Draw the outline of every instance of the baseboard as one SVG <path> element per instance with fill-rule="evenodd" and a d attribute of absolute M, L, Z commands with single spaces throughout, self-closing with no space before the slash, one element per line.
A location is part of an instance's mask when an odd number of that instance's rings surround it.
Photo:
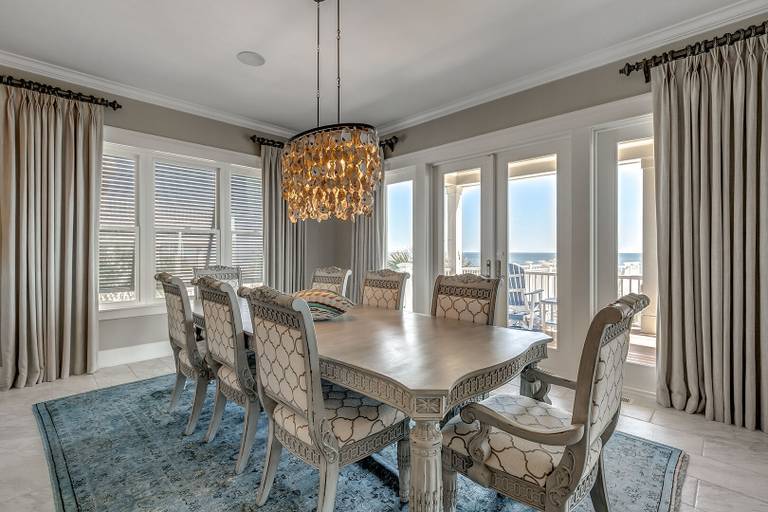
<path fill-rule="evenodd" d="M 164 340 L 156 342 L 99 351 L 98 356 L 98 364 L 99 368 L 110 367 L 173 355 L 169 341 Z"/>
<path fill-rule="evenodd" d="M 624 394 L 633 397 L 637 397 L 649 399 L 656 401 L 656 393 L 652 391 L 644 389 L 633 387 L 623 386 Z"/>

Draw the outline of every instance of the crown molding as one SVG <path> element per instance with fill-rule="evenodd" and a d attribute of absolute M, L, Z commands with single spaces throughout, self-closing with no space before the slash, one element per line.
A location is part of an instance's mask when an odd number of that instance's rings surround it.
<path fill-rule="evenodd" d="M 768 0 L 742 0 L 742 1 L 627 41 L 600 50 L 570 61 L 563 65 L 557 65 L 495 87 L 490 88 L 426 111 L 393 122 L 381 124 L 378 129 L 381 136 L 386 136 L 396 131 L 405 129 L 519 92 L 627 58 L 653 50 L 668 44 L 754 16 L 768 12 Z"/>
<path fill-rule="evenodd" d="M 117 82 L 60 66 L 9 52 L 0 50 L 0 64 L 9 67 L 82 86 L 98 90 L 105 93 L 121 96 L 202 117 L 259 131 L 264 133 L 287 138 L 294 134 L 295 130 L 265 122 L 245 116 L 215 109 L 206 106 Z"/>

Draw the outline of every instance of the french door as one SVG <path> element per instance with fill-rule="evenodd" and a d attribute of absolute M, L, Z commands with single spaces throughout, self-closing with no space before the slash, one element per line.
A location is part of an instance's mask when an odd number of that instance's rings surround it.
<path fill-rule="evenodd" d="M 568 144 L 557 141 L 527 146 L 482 157 L 435 166 L 435 213 L 437 218 L 433 267 L 436 274 L 470 273 L 501 278 L 495 318 L 497 325 L 523 329 L 545 331 L 554 336 L 557 332 L 559 302 L 557 290 L 558 272 L 558 163 L 567 156 Z"/>

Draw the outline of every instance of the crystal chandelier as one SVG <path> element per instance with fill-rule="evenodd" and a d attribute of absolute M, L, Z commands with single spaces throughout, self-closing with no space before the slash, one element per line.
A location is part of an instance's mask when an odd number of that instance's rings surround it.
<path fill-rule="evenodd" d="M 340 52 L 340 0 L 337 0 L 337 124 L 319 126 L 320 110 L 319 62 L 320 40 L 320 3 L 325 0 L 314 0 L 317 4 L 317 127 L 294 136 L 285 146 L 282 158 L 282 194 L 287 203 L 290 222 L 311 219 L 322 221 L 334 217 L 343 220 L 353 219 L 358 215 L 369 215 L 373 212 L 374 194 L 382 179 L 382 164 L 379 152 L 379 138 L 375 128 L 367 123 L 340 123 L 341 89 L 339 56 Z"/>

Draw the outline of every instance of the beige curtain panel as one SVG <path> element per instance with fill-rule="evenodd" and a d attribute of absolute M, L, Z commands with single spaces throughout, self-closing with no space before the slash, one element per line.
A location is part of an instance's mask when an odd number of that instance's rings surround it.
<path fill-rule="evenodd" d="M 98 348 L 97 255 L 97 220 L 98 178 L 103 140 L 103 107 L 59 98 L 12 87 L 0 86 L 0 264 L 0 390 L 27 386 L 96 370 Z"/>
<path fill-rule="evenodd" d="M 371 216 L 355 216 L 354 221 L 352 239 L 351 262 L 351 275 L 347 295 L 355 302 L 360 302 L 362 298 L 362 284 L 368 271 L 381 269 L 385 248 L 385 200 L 383 191 L 385 186 L 382 180 L 374 193 L 374 210 Z M 382 167 L 384 164 L 384 157 L 383 150 L 379 150 Z"/>
<path fill-rule="evenodd" d="M 703 412 L 709 419 L 768 432 L 768 52 L 768 38 L 762 36 L 652 69 L 654 111 L 659 282 L 658 371 L 657 399 L 661 404 L 692 413 Z"/>
<path fill-rule="evenodd" d="M 282 167 L 281 162 L 282 150 L 271 146 L 262 145 L 263 188 L 264 194 L 264 246 L 265 284 L 285 293 L 292 293 L 305 288 L 305 250 L 306 230 L 304 222 L 291 223 L 288 214 L 287 205 L 282 196 Z"/>

